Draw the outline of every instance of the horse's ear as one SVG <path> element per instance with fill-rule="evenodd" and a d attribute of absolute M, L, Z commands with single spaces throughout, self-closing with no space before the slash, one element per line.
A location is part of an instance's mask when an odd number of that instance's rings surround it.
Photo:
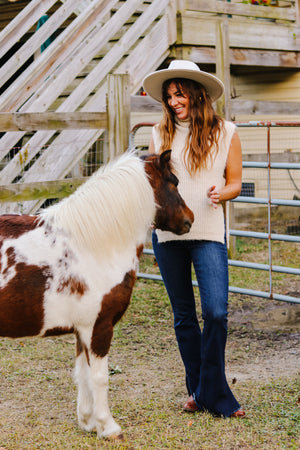
<path fill-rule="evenodd" d="M 167 167 L 165 166 L 169 163 L 171 156 L 171 149 L 164 151 L 160 156 L 160 164 L 162 168 Z"/>

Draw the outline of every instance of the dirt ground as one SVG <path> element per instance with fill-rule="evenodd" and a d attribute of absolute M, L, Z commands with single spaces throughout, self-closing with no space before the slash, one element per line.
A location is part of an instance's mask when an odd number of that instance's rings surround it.
<path fill-rule="evenodd" d="M 300 370 L 300 305 L 274 301 L 259 311 L 243 310 L 242 311 L 236 310 L 229 315 L 229 327 L 234 331 L 229 335 L 228 342 L 228 348 L 234 349 L 239 343 L 239 338 L 243 343 L 243 349 L 241 357 L 236 360 L 234 357 L 228 361 L 228 374 L 233 372 L 235 377 L 241 380 L 250 378 L 263 379 L 296 375 Z"/>
<path fill-rule="evenodd" d="M 242 308 L 229 311 L 229 331 L 226 352 L 226 375 L 230 385 L 248 382 L 270 381 L 273 379 L 300 376 L 300 305 L 262 299 L 260 307 L 255 309 L 251 304 L 248 309 L 243 302 Z M 146 396 L 150 393 L 154 393 L 168 397 L 173 396 L 174 400 L 178 405 L 186 399 L 186 389 L 184 383 L 184 371 L 171 324 L 169 323 L 169 327 L 162 326 L 159 346 L 150 346 L 145 342 L 132 343 L 131 364 L 127 366 L 124 372 L 117 375 L 119 387 L 115 386 L 113 376 L 109 384 L 114 391 L 125 386 L 127 394 L 132 398 L 139 396 Z M 110 360 L 113 364 L 122 367 L 126 366 L 126 361 L 120 353 L 112 346 L 110 354 Z"/>

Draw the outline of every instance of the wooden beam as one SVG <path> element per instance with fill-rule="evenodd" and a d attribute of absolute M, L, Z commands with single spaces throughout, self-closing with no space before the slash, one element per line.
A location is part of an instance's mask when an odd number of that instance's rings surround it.
<path fill-rule="evenodd" d="M 217 77 L 223 81 L 225 89 L 224 95 L 217 101 L 217 112 L 228 120 L 230 120 L 231 116 L 230 93 L 230 71 L 229 48 L 228 21 L 226 17 L 221 20 L 216 22 L 216 73 Z"/>
<path fill-rule="evenodd" d="M 275 101 L 254 101 L 248 100 L 232 99 L 231 104 L 232 114 L 255 115 L 253 114 L 264 115 L 292 115 L 299 116 L 300 106 L 300 102 L 289 102 L 281 101 L 283 102 Z"/>
<path fill-rule="evenodd" d="M 292 22 L 296 20 L 296 12 L 294 7 L 283 8 L 270 6 L 266 7 L 252 5 L 240 3 L 235 3 L 221 2 L 217 0 L 186 0 L 186 10 L 190 10 L 228 15 L 242 16 L 247 17 L 255 17 L 273 19 L 286 20 Z"/>
<path fill-rule="evenodd" d="M 13 202 L 17 202 L 33 200 L 44 200 L 50 198 L 63 198 L 69 195 L 77 189 L 87 178 L 72 178 L 68 179 L 43 182 L 37 182 L 17 184 L 16 183 L 0 186 L 0 203 Z"/>
<path fill-rule="evenodd" d="M 230 48 L 229 51 L 230 65 L 251 66 L 270 67 L 291 68 L 300 68 L 300 52 L 296 51 L 284 51 L 274 50 L 252 49 Z M 199 64 L 215 64 L 216 60 L 216 55 L 215 48 L 212 47 L 184 46 L 182 50 L 182 59 L 188 59 Z"/>
<path fill-rule="evenodd" d="M 296 0 L 295 4 L 296 14 L 296 24 L 299 28 L 300 22 L 300 0 Z"/>
<path fill-rule="evenodd" d="M 230 60 L 231 64 L 236 65 L 259 66 L 261 67 L 300 68 L 300 52 L 290 51 L 275 51 L 247 49 L 243 49 L 232 48 L 230 51 Z"/>
<path fill-rule="evenodd" d="M 0 113 L 0 132 L 11 131 L 26 131 L 49 130 L 80 129 L 98 129 L 107 127 L 107 114 L 104 112 L 52 112 L 30 113 Z"/>

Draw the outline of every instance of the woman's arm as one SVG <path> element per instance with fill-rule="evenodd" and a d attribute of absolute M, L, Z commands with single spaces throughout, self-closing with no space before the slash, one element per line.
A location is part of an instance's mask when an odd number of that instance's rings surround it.
<path fill-rule="evenodd" d="M 228 155 L 226 167 L 225 172 L 225 177 L 226 181 L 224 187 L 218 190 L 216 186 L 212 186 L 208 192 L 208 196 L 213 204 L 216 205 L 217 203 L 233 199 L 240 194 L 241 190 L 242 182 L 242 156 L 241 145 L 239 137 L 236 131 L 232 139 L 231 144 Z"/>

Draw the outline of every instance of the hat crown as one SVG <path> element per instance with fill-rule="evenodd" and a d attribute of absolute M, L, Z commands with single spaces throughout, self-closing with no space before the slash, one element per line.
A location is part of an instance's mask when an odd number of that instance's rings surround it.
<path fill-rule="evenodd" d="M 194 62 L 185 60 L 173 60 L 170 64 L 168 68 L 168 70 L 191 70 L 200 72 L 200 70 L 199 68 Z"/>
<path fill-rule="evenodd" d="M 162 101 L 162 86 L 165 81 L 176 78 L 183 78 L 192 80 L 200 84 L 205 88 L 207 93 L 212 101 L 218 100 L 224 91 L 224 86 L 221 80 L 220 80 L 215 76 L 201 70 L 195 62 L 184 60 L 173 60 L 167 69 L 164 69 L 153 72 L 144 78 L 143 85 L 146 93 L 156 100 Z"/>

